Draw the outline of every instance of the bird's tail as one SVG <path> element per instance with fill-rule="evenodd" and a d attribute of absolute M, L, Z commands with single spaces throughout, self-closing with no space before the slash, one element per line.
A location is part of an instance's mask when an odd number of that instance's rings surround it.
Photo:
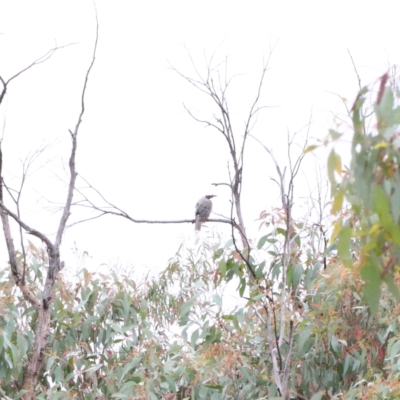
<path fill-rule="evenodd" d="M 198 215 L 196 215 L 195 224 L 195 229 L 196 231 L 200 231 L 201 229 L 201 225 L 200 216 Z"/>

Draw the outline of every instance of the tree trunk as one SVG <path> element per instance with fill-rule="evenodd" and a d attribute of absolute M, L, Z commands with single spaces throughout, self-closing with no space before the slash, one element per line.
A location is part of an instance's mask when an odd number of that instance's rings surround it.
<path fill-rule="evenodd" d="M 34 390 L 37 385 L 39 374 L 43 366 L 45 358 L 45 351 L 49 342 L 50 328 L 50 308 L 45 309 L 42 305 L 38 313 L 38 320 L 36 328 L 36 332 L 33 349 L 33 353 L 28 362 L 28 365 L 23 384 L 23 390 L 27 390 L 27 392 L 23 397 L 24 400 L 28 400 L 35 399 Z"/>

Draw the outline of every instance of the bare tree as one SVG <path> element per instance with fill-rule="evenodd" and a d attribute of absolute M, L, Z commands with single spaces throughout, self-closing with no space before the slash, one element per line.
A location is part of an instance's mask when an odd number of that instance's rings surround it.
<path fill-rule="evenodd" d="M 23 381 L 22 389 L 27 391 L 22 398 L 27 399 L 33 399 L 36 385 L 45 360 L 45 351 L 49 343 L 50 331 L 50 307 L 54 285 L 58 273 L 62 267 L 60 247 L 71 210 L 77 175 L 75 162 L 76 158 L 78 133 L 85 110 L 85 97 L 89 76 L 94 64 L 97 49 L 98 35 L 98 21 L 96 27 L 96 35 L 93 54 L 90 65 L 87 70 L 81 95 L 81 106 L 76 125 L 73 130 L 69 130 L 72 146 L 69 161 L 69 179 L 66 197 L 54 241 L 37 229 L 33 228 L 21 219 L 19 207 L 19 198 L 22 189 L 21 185 L 18 195 L 14 198 L 17 208 L 17 214 L 4 204 L 4 192 L 5 185 L 2 172 L 3 162 L 2 152 L 0 147 L 0 212 L 9 258 L 12 274 L 16 284 L 20 289 L 24 296 L 32 305 L 37 313 L 37 319 L 32 353 L 29 358 Z M 27 286 L 25 280 L 25 259 L 22 272 L 19 267 L 10 229 L 9 217 L 16 221 L 20 228 L 41 240 L 47 249 L 48 257 L 48 270 L 41 298 L 35 295 Z M 0 96 L 0 106 L 6 94 L 10 83 L 20 75 L 35 66 L 49 59 L 62 46 L 54 48 L 7 80 L 0 76 L 0 81 L 3 86 Z"/>
<path fill-rule="evenodd" d="M 247 239 L 241 200 L 243 177 L 244 162 L 246 143 L 255 124 L 259 113 L 265 106 L 260 105 L 260 101 L 265 77 L 272 52 L 263 63 L 254 100 L 250 106 L 242 128 L 236 127 L 232 120 L 227 99 L 227 92 L 232 82 L 238 76 L 228 77 L 227 70 L 227 59 L 224 63 L 225 73 L 221 73 L 221 65 L 214 67 L 214 60 L 212 56 L 207 63 L 204 74 L 199 71 L 192 57 L 189 55 L 195 73 L 194 77 L 187 76 L 171 65 L 172 69 L 202 93 L 206 94 L 217 108 L 218 113 L 213 115 L 211 119 L 200 119 L 184 104 L 185 109 L 194 120 L 214 129 L 223 137 L 227 145 L 230 157 L 231 168 L 228 168 L 228 182 L 211 183 L 215 186 L 224 185 L 230 189 L 232 207 L 229 217 L 208 219 L 212 222 L 227 223 L 232 226 L 232 235 L 236 244 L 234 229 L 238 230 L 242 245 L 239 253 L 243 258 L 251 274 L 255 279 L 255 273 L 249 261 L 249 253 L 250 247 Z M 195 219 L 175 220 L 160 220 L 138 219 L 133 217 L 126 212 L 110 202 L 86 181 L 86 186 L 78 191 L 83 198 L 74 204 L 89 208 L 99 213 L 88 219 L 95 219 L 108 214 L 120 216 L 136 223 L 172 224 L 183 223 L 194 223 Z M 100 197 L 105 206 L 99 206 L 85 194 L 85 189 L 89 189 Z"/>
<path fill-rule="evenodd" d="M 255 309 L 256 314 L 266 329 L 269 346 L 269 353 L 272 361 L 274 380 L 283 399 L 289 399 L 291 394 L 289 386 L 295 325 L 293 299 L 296 295 L 287 284 L 287 273 L 297 256 L 294 251 L 296 239 L 300 236 L 301 230 L 296 231 L 293 214 L 295 179 L 300 169 L 307 146 L 307 138 L 303 143 L 299 156 L 292 163 L 291 149 L 296 133 L 292 138 L 288 138 L 288 168 L 282 168 L 275 158 L 271 150 L 255 138 L 267 152 L 275 166 L 278 178 L 270 178 L 278 185 L 285 228 L 285 236 L 278 255 L 281 266 L 279 280 L 280 291 L 278 297 L 272 290 L 261 302 L 265 311 L 264 317 Z M 277 260 L 273 260 L 272 265 Z"/>
<path fill-rule="evenodd" d="M 260 110 L 267 107 L 260 105 L 260 99 L 263 87 L 264 80 L 272 53 L 271 51 L 268 59 L 263 63 L 261 74 L 254 100 L 250 107 L 241 132 L 234 126 L 230 112 L 227 97 L 227 92 L 230 85 L 237 75 L 228 78 L 227 69 L 227 58 L 224 63 L 225 72 L 221 74 L 221 64 L 216 69 L 213 65 L 214 61 L 212 56 L 207 64 L 206 72 L 203 74 L 199 71 L 193 58 L 189 55 L 196 76 L 192 77 L 184 74 L 172 66 L 172 69 L 197 89 L 211 98 L 211 100 L 218 109 L 218 114 L 214 114 L 211 119 L 201 119 L 192 113 L 189 107 L 184 105 L 185 109 L 193 119 L 209 127 L 213 128 L 221 134 L 226 142 L 229 152 L 232 165 L 232 170 L 229 169 L 229 182 L 217 183 L 213 183 L 214 186 L 224 185 L 229 187 L 231 192 L 232 202 L 237 219 L 237 224 L 242 241 L 243 248 L 248 249 L 244 219 L 243 219 L 241 198 L 245 151 L 247 140 L 257 119 L 258 114 Z M 232 215 L 231 216 L 232 221 L 236 221 L 235 220 Z"/>

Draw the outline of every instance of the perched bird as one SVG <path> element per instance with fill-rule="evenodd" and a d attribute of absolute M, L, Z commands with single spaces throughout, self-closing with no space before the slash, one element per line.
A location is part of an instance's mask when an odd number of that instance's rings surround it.
<path fill-rule="evenodd" d="M 212 210 L 212 203 L 210 199 L 217 196 L 213 195 L 206 195 L 206 196 L 200 199 L 197 203 L 195 209 L 195 230 L 200 232 L 201 228 L 201 223 L 206 222 L 208 219 Z"/>

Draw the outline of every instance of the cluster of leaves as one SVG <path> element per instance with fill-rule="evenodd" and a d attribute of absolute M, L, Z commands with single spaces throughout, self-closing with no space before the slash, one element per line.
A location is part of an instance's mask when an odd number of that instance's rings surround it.
<path fill-rule="evenodd" d="M 394 296 L 399 300 L 400 292 L 394 282 L 394 274 L 400 262 L 400 182 L 399 153 L 400 139 L 399 135 L 400 115 L 400 106 L 397 105 L 398 91 L 385 86 L 388 76 L 384 75 L 381 79 L 381 84 L 377 99 L 374 104 L 373 128 L 368 131 L 372 116 L 365 113 L 365 104 L 371 91 L 367 86 L 361 90 L 352 108 L 352 119 L 354 132 L 351 147 L 351 160 L 350 167 L 343 171 L 341 157 L 332 149 L 328 161 L 328 172 L 332 187 L 333 203 L 333 212 L 339 216 L 333 230 L 333 236 L 338 238 L 338 251 L 343 264 L 352 268 L 355 257 L 365 283 L 364 289 L 367 301 L 373 313 L 377 313 L 381 286 L 384 281 Z M 332 132 L 334 138 L 341 137 L 338 133 Z"/>
<path fill-rule="evenodd" d="M 117 276 L 114 272 L 109 276 L 81 271 L 76 284 L 66 281 L 61 273 L 56 285 L 51 316 L 52 320 L 51 345 L 47 350 L 45 367 L 41 375 L 40 384 L 36 389 L 38 399 L 60 399 L 79 398 L 83 399 L 114 398 L 127 399 L 194 398 L 229 399 L 241 393 L 243 398 L 251 399 L 255 393 L 267 393 L 258 375 L 249 373 L 258 350 L 252 344 L 259 330 L 251 312 L 241 309 L 226 316 L 222 311 L 222 297 L 214 289 L 218 274 L 214 262 L 195 262 L 191 254 L 184 260 L 178 255 L 156 279 L 147 279 L 139 286 L 130 278 Z M 0 312 L 0 367 L 1 399 L 18 399 L 24 394 L 20 389 L 27 357 L 31 349 L 33 332 L 36 325 L 36 315 L 33 309 L 15 289 L 8 277 L 2 276 Z M 42 272 L 45 267 L 45 259 L 32 257 L 26 282 L 33 288 L 42 286 Z M 213 249 L 207 249 L 209 255 Z"/>
<path fill-rule="evenodd" d="M 139 285 L 130 278 L 112 274 L 108 277 L 82 270 L 77 284 L 65 281 L 61 273 L 56 286 L 52 312 L 52 339 L 46 355 L 47 359 L 37 392 L 37 399 L 98 399 L 102 398 L 131 399 L 230 399 L 279 398 L 273 376 L 267 334 L 261 319 L 266 316 L 264 308 L 266 298 L 273 296 L 275 313 L 280 311 L 279 292 L 286 289 L 273 283 L 279 275 L 279 241 L 284 235 L 278 214 L 268 219 L 271 230 L 258 241 L 259 253 L 254 255 L 253 264 L 261 268 L 257 287 L 247 281 L 243 262 L 230 242 L 223 246 L 204 246 L 199 254 L 182 250 L 160 275 Z M 372 317 L 366 304 L 362 278 L 346 268 L 336 258 L 329 259 L 327 271 L 318 275 L 322 264 L 320 254 L 304 248 L 313 233 L 303 224 L 297 224 L 299 240 L 295 241 L 286 288 L 291 294 L 287 307 L 296 317 L 290 381 L 293 398 L 327 399 L 341 392 L 346 399 L 369 398 L 395 398 L 400 395 L 398 353 L 400 345 L 400 309 L 388 291 L 383 289 L 378 315 Z M 31 350 L 32 334 L 35 324 L 35 313 L 3 274 L 1 282 L 0 325 L 0 363 L 1 397 L 16 399 L 22 395 L 19 388 L 27 355 Z M 31 260 L 28 278 L 30 287 L 41 286 L 44 254 L 37 252 Z M 242 305 L 230 309 L 224 305 L 226 290 L 240 290 L 244 278 L 246 282 Z M 282 357 L 286 357 L 288 349 L 282 345 Z M 265 261 L 268 253 L 271 261 L 267 268 Z M 254 259 L 264 256 L 260 264 Z M 397 285 L 400 278 L 395 276 Z"/>
<path fill-rule="evenodd" d="M 226 292 L 236 293 L 236 284 L 242 294 L 243 280 L 247 283 L 244 264 L 229 241 L 224 247 L 203 245 L 199 254 L 183 250 L 169 263 L 169 267 L 156 278 L 148 279 L 138 286 L 131 278 L 118 276 L 114 272 L 109 276 L 81 271 L 77 284 L 66 281 L 61 273 L 57 282 L 51 315 L 52 320 L 51 347 L 47 349 L 45 366 L 37 391 L 37 398 L 83 398 L 87 399 L 104 398 L 159 398 L 234 399 L 239 395 L 242 399 L 272 398 L 278 394 L 272 378 L 265 331 L 258 318 L 259 298 L 263 296 L 261 288 L 248 299 L 234 309 L 223 304 Z M 33 309 L 14 288 L 9 279 L 2 279 L 1 328 L 4 339 L 0 348 L 2 397 L 15 399 L 23 394 L 20 390 L 26 360 L 31 348 L 36 315 Z M 41 288 L 43 280 L 42 272 L 45 268 L 45 254 L 31 246 L 32 257 L 27 276 L 29 286 Z M 259 242 L 260 249 L 268 243 L 276 249 L 276 243 L 269 236 Z"/>
<path fill-rule="evenodd" d="M 314 281 L 317 288 L 314 294 L 307 299 L 307 306 L 297 330 L 295 343 L 297 360 L 293 360 L 297 392 L 308 397 L 317 391 L 323 391 L 327 399 L 341 393 L 341 398 L 354 400 L 358 399 L 397 398 L 400 394 L 399 376 L 397 355 L 400 344 L 399 337 L 400 307 L 389 291 L 384 287 L 379 302 L 379 311 L 376 316 L 372 316 L 363 292 L 364 282 L 358 273 L 343 267 L 342 263 L 334 259 L 329 264 L 328 270 Z M 400 284 L 400 276 L 396 275 L 396 284 Z"/>
<path fill-rule="evenodd" d="M 295 316 L 296 322 L 293 344 L 290 387 L 293 398 L 322 399 L 338 398 L 351 400 L 384 398 L 395 399 L 400 396 L 398 351 L 400 347 L 400 306 L 385 286 L 379 299 L 379 311 L 376 316 L 371 315 L 364 291 L 364 282 L 357 269 L 355 271 L 345 268 L 338 258 L 334 256 L 334 247 L 327 261 L 327 270 L 321 273 L 321 263 L 308 254 L 308 259 L 304 261 L 301 273 L 296 271 L 296 265 L 291 266 L 293 273 L 288 273 L 286 289 L 281 286 L 274 286 L 271 282 L 268 290 L 266 279 L 250 292 L 250 297 L 245 305 L 237 308 L 233 314 L 224 316 L 223 319 L 233 319 L 241 315 L 247 315 L 246 331 L 239 330 L 240 339 L 234 346 L 241 346 L 241 354 L 249 354 L 247 349 L 252 349 L 252 363 L 247 365 L 247 374 L 260 384 L 257 394 L 255 385 L 249 398 L 270 398 L 279 398 L 273 378 L 273 367 L 269 353 L 270 349 L 265 324 L 261 323 L 260 316 L 264 316 L 265 298 L 274 298 L 274 310 L 277 315 L 281 307 L 279 294 L 281 290 L 289 290 L 291 299 L 285 304 L 291 316 Z M 228 280 L 237 274 L 242 277 L 241 269 L 234 257 L 219 260 L 219 265 Z M 259 245 L 270 243 L 269 249 L 277 246 L 279 236 L 284 232 L 279 232 L 278 237 L 268 234 L 260 240 Z M 270 267 L 270 277 L 274 274 L 279 275 L 279 265 L 274 261 Z M 280 350 L 284 361 L 288 353 L 288 346 L 282 346 Z M 400 275 L 396 274 L 394 284 L 400 285 Z M 275 258 L 277 254 L 272 250 L 267 251 Z M 300 255 L 299 246 L 295 254 Z M 229 248 L 224 255 L 229 254 Z M 308 242 L 304 240 L 298 243 Z"/>

